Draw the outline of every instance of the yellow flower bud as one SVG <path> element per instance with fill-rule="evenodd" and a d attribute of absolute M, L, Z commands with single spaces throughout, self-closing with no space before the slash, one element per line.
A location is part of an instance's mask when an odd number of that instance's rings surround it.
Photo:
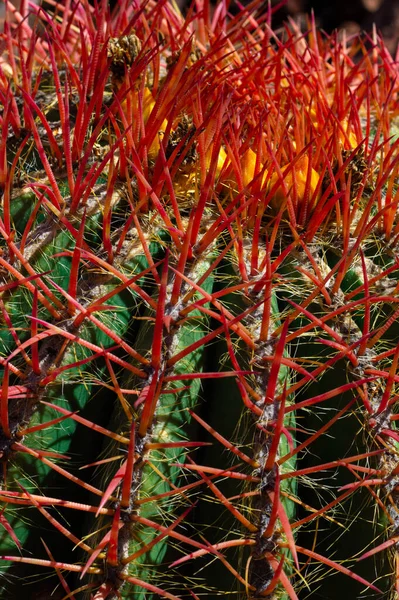
<path fill-rule="evenodd" d="M 308 178 L 309 168 L 309 158 L 305 155 L 295 163 L 294 167 L 288 166 L 282 170 L 285 185 L 292 198 L 296 197 L 299 202 L 304 200 Z M 288 198 L 281 181 L 277 188 L 270 203 L 271 207 L 276 210 L 280 210 L 281 204 Z M 308 189 L 309 199 L 314 196 L 319 180 L 319 175 L 312 167 L 311 169 Z M 269 190 L 273 188 L 280 179 L 280 176 L 274 172 L 269 181 Z M 294 183 L 296 192 L 294 197 Z M 311 203 L 314 204 L 315 200 Z"/>
<path fill-rule="evenodd" d="M 241 161 L 242 175 L 243 185 L 246 186 L 254 179 L 255 173 L 256 164 L 257 156 L 255 152 L 250 148 L 249 148 L 242 157 Z"/>

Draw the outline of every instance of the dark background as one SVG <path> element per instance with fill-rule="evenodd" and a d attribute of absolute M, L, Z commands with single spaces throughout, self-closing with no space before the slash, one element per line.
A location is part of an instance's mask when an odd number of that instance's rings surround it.
<path fill-rule="evenodd" d="M 350 33 L 355 33 L 360 30 L 371 31 L 374 23 L 381 34 L 391 53 L 395 55 L 399 40 L 399 0 L 287 0 L 285 7 L 279 10 L 274 16 L 273 27 L 278 27 L 289 15 L 305 23 L 305 16 L 313 11 L 318 25 L 330 34 L 333 30 L 344 28 Z M 190 4 L 190 0 L 176 0 L 182 9 Z M 231 0 L 230 7 L 232 13 L 237 5 L 235 0 Z M 248 0 L 241 0 L 242 5 L 249 4 Z M 272 5 L 277 4 L 280 0 L 272 0 Z M 265 0 L 265 10 L 268 4 Z M 218 0 L 213 0 L 214 5 Z"/>
<path fill-rule="evenodd" d="M 308 13 L 313 9 L 318 25 L 330 34 L 333 30 L 345 27 L 350 32 L 354 33 L 359 30 L 371 31 L 374 22 L 391 52 L 395 54 L 399 39 L 399 0 L 288 0 L 285 8 L 278 13 L 276 21 L 290 15 L 301 18 L 301 15 Z"/>
<path fill-rule="evenodd" d="M 273 20 L 273 27 L 277 29 L 289 15 L 304 23 L 304 29 L 306 24 L 305 16 L 313 10 L 318 25 L 328 33 L 336 29 L 345 28 L 349 33 L 355 33 L 360 30 L 371 31 L 374 23 L 384 39 L 391 54 L 395 55 L 399 41 L 399 0 L 287 0 L 286 5 L 275 14 Z M 183 12 L 192 0 L 176 0 L 177 4 L 182 8 Z M 4 1 L 0 0 L 0 26 L 4 18 Z M 230 0 L 230 12 L 237 12 L 237 0 Z M 111 8 L 117 4 L 119 0 L 108 0 Z M 20 0 L 11 0 L 12 4 L 19 7 Z M 249 0 L 241 0 L 241 4 L 245 5 L 249 3 Z M 272 5 L 278 4 L 281 0 L 272 0 Z M 264 6 L 267 11 L 268 1 L 264 0 Z M 219 0 L 211 0 L 214 5 Z M 92 4 L 96 0 L 89 0 Z M 41 0 L 33 0 L 37 2 Z"/>

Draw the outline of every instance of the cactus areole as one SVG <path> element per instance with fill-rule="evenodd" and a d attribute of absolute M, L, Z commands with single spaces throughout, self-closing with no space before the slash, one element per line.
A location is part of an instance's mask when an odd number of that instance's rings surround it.
<path fill-rule="evenodd" d="M 48 10 L 22 1 L 19 11 L 8 3 L 0 45 L 0 571 L 0 599 L 104 600 L 212 599 L 223 595 L 236 600 L 399 599 L 399 371 L 399 67 L 377 35 L 324 35 L 310 18 L 303 31 L 292 21 L 279 30 L 272 29 L 272 8 L 256 0 L 231 15 L 228 1 L 196 0 L 184 17 L 172 1 L 121 0 L 111 13 L 105 0 L 92 5 L 83 0 L 46 3 Z"/>

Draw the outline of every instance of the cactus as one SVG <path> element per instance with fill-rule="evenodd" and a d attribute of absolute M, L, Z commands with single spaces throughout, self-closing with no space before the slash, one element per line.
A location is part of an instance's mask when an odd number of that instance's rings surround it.
<path fill-rule="evenodd" d="M 219 597 L 284 599 L 356 597 L 389 599 L 399 597 L 397 384 L 398 346 L 398 205 L 397 66 L 376 34 L 351 38 L 322 34 L 310 18 L 305 34 L 292 21 L 276 32 L 271 26 L 273 9 L 255 0 L 232 16 L 228 2 L 220 1 L 212 14 L 210 0 L 197 0 L 184 18 L 173 2 L 121 0 L 111 13 L 104 0 L 92 7 L 87 3 L 50 3 L 50 11 L 23 2 L 19 11 L 9 5 L 1 39 L 0 78 L 0 223 L 1 267 L 0 532 L 1 598 L 37 597 L 91 600 Z"/>

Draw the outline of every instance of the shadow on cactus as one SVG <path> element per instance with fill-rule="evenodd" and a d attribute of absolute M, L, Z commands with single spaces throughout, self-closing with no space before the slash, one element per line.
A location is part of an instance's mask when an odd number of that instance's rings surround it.
<path fill-rule="evenodd" d="M 172 2 L 122 2 L 110 13 L 106 3 L 53 3 L 50 13 L 36 6 L 9 8 L 1 37 L 0 80 L 0 191 L 1 348 L 0 453 L 2 461 L 0 525 L 1 597 L 109 600 L 119 598 L 263 598 L 289 600 L 351 598 L 394 598 L 398 593 L 398 389 L 399 329 L 397 66 L 378 37 L 324 36 L 310 19 L 305 33 L 292 22 L 275 32 L 272 27 L 272 11 L 256 0 L 232 16 L 227 2 L 196 1 L 184 18 Z"/>

